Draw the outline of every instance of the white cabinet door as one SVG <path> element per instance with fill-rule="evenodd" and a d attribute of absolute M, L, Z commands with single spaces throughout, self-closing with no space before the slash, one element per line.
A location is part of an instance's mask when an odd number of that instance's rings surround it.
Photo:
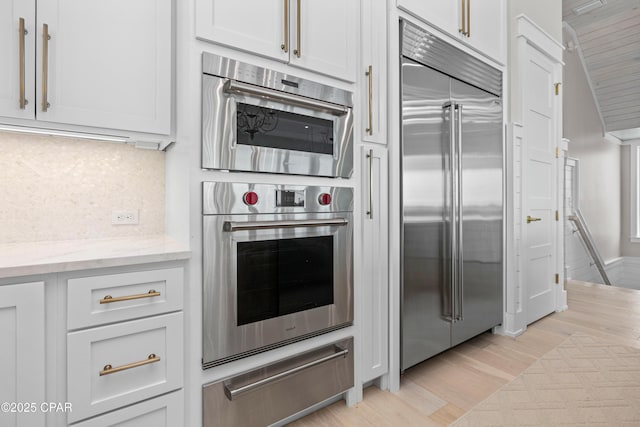
<path fill-rule="evenodd" d="M 362 252 L 363 256 L 361 310 L 362 343 L 361 348 L 362 368 L 361 375 L 363 383 L 384 375 L 388 372 L 388 323 L 389 319 L 388 302 L 389 289 L 388 282 L 388 174 L 387 149 L 379 147 L 362 147 L 362 167 L 363 183 L 362 200 L 364 217 L 362 221 Z"/>
<path fill-rule="evenodd" d="M 488 56 L 502 63 L 505 63 L 506 39 L 506 8 L 504 0 L 469 0 L 470 14 L 470 28 L 468 28 L 469 36 L 465 39 L 471 45 Z"/>
<path fill-rule="evenodd" d="M 295 2 L 291 0 L 292 7 L 291 20 L 291 43 L 290 63 L 299 67 L 349 81 L 355 81 L 355 73 L 357 58 L 357 51 L 356 47 L 358 30 L 358 18 L 359 4 L 358 0 L 325 0 L 321 1 L 307 0 L 299 0 Z"/>
<path fill-rule="evenodd" d="M 13 0 L 0 1 L 0 58 L 3 58 L 0 62 L 0 116 L 33 119 L 35 100 L 34 96 L 35 84 L 34 72 L 35 50 L 35 1 Z M 26 33 L 19 34 L 21 18 Z M 22 87 L 23 93 L 23 99 L 27 101 L 26 105 L 20 103 Z M 23 49 L 20 48 L 22 43 Z"/>
<path fill-rule="evenodd" d="M 401 9 L 427 22 L 443 31 L 456 36 L 460 31 L 459 10 L 462 0 L 397 0 L 397 6 Z"/>
<path fill-rule="evenodd" d="M 172 0 L 111 0 L 107 2 L 100 0 L 43 0 L 38 2 L 36 85 L 37 93 L 36 118 L 43 121 L 162 134 L 169 134 L 171 129 L 171 86 Z M 43 40 L 44 26 L 48 26 L 50 40 Z"/>
<path fill-rule="evenodd" d="M 201 39 L 225 45 L 275 59 L 287 62 L 289 58 L 289 53 L 287 36 L 289 31 L 289 23 L 287 19 L 290 11 L 284 8 L 293 0 L 196 0 L 196 36 Z"/>
<path fill-rule="evenodd" d="M 386 45 L 387 41 L 386 20 L 386 2 L 364 0 L 361 2 L 362 18 L 362 65 L 363 69 L 360 75 L 362 100 L 361 105 L 361 121 L 362 137 L 363 141 L 386 144 L 387 100 L 386 82 L 387 78 L 387 62 Z"/>
<path fill-rule="evenodd" d="M 34 403 L 36 407 L 9 407 L 9 412 L 0 412 L 0 424 L 4 426 L 29 427 L 45 426 L 44 412 L 40 411 L 40 404 L 45 402 L 45 321 L 44 282 L 22 284 L 0 286 L 0 335 L 3 341 L 3 348 L 0 352 L 0 377 L 2 381 L 0 388 L 0 401 L 17 404 Z"/>

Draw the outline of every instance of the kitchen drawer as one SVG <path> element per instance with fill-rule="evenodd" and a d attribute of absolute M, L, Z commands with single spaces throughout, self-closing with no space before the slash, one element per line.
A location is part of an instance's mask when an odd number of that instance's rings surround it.
<path fill-rule="evenodd" d="M 348 390 L 354 385 L 353 338 L 349 338 L 257 369 L 219 382 L 203 386 L 203 397 L 204 427 L 221 427 L 232 426 L 255 427 L 271 424 Z"/>
<path fill-rule="evenodd" d="M 68 422 L 74 422 L 183 387 L 183 313 L 173 313 L 70 333 L 67 337 L 67 369 L 68 375 L 67 398 L 73 405 L 73 411 L 68 416 Z"/>
<path fill-rule="evenodd" d="M 182 390 L 181 390 L 111 412 L 74 425 L 74 427 L 110 427 L 114 426 L 123 427 L 172 427 L 184 425 L 184 399 Z"/>
<path fill-rule="evenodd" d="M 183 303 L 183 289 L 184 273 L 182 268 L 171 268 L 137 272 L 68 279 L 68 326 L 70 330 L 127 320 L 174 311 L 181 310 Z"/>

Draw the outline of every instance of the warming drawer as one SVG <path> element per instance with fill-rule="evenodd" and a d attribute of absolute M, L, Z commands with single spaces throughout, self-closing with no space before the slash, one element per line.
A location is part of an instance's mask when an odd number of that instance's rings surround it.
<path fill-rule="evenodd" d="M 353 338 L 349 338 L 254 370 L 222 381 L 203 386 L 204 427 L 242 426 L 249 427 L 268 425 L 285 418 L 309 407 L 346 391 L 354 385 Z"/>

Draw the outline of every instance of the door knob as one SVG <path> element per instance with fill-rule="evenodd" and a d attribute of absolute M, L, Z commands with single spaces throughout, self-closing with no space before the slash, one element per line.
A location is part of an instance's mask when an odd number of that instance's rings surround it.
<path fill-rule="evenodd" d="M 527 218 L 527 224 L 532 222 L 541 221 L 542 219 L 543 218 L 538 218 L 532 217 L 528 215 Z"/>

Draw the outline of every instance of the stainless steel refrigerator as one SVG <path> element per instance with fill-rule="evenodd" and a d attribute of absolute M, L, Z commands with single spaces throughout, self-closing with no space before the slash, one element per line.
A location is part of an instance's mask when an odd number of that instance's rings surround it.
<path fill-rule="evenodd" d="M 403 370 L 502 323 L 503 312 L 503 153 L 502 73 L 405 21 L 402 25 L 402 110 L 402 295 L 402 347 L 401 366 Z"/>

